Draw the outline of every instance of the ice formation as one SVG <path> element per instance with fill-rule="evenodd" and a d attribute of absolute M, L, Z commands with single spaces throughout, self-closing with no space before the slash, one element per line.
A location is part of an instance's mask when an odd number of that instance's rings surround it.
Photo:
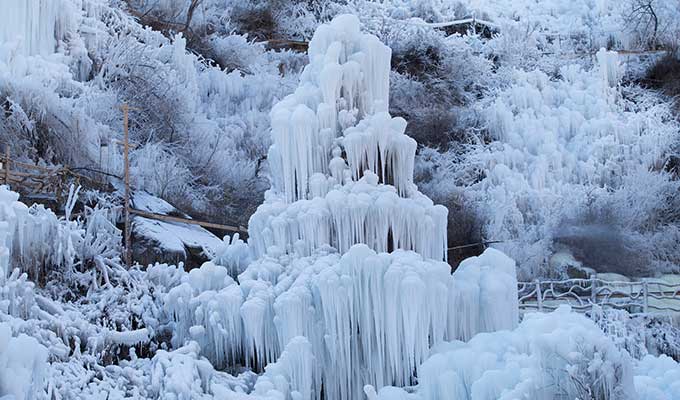
<path fill-rule="evenodd" d="M 545 272 L 537 270 L 549 258 L 553 237 L 557 236 L 564 220 L 575 218 L 578 211 L 587 210 L 613 190 L 618 190 L 648 171 L 658 169 L 673 141 L 675 126 L 667 123 L 661 107 L 643 106 L 641 110 L 621 96 L 619 82 L 622 76 L 616 53 L 603 50 L 597 53 L 598 64 L 590 71 L 576 65 L 565 65 L 560 70 L 561 79 L 550 79 L 548 75 L 539 71 L 526 72 L 516 71 L 514 85 L 502 91 L 486 111 L 493 142 L 478 152 L 472 152 L 463 164 L 483 172 L 483 178 L 465 192 L 481 206 L 480 213 L 486 217 L 486 236 L 504 242 L 497 246 L 523 266 L 523 272 L 535 275 Z"/>
<path fill-rule="evenodd" d="M 58 18 L 61 4 L 61 0 L 0 0 L 0 7 L 2 11 L 0 17 L 0 43 L 18 43 L 17 49 L 20 54 L 27 55 L 48 55 L 54 53 L 57 45 L 58 29 Z"/>
<path fill-rule="evenodd" d="M 518 322 L 516 284 L 514 262 L 498 251 L 491 248 L 478 258 L 468 260 L 463 269 L 451 275 L 449 264 L 427 259 L 414 252 L 397 250 L 392 253 L 377 253 L 365 245 L 355 245 L 342 255 L 327 247 L 308 257 L 267 256 L 255 261 L 239 277 L 240 286 L 230 278 L 228 268 L 209 263 L 184 275 L 180 284 L 169 291 L 165 299 L 166 308 L 175 321 L 173 344 L 179 346 L 188 341 L 197 341 L 203 353 L 217 366 L 223 367 L 243 361 L 257 369 L 280 359 L 281 352 L 298 336 L 304 337 L 313 359 L 309 378 L 312 396 L 302 398 L 320 398 L 322 383 L 326 398 L 349 399 L 361 397 L 361 388 L 366 382 L 381 387 L 385 385 L 406 385 L 414 382 L 414 371 L 428 356 L 430 347 L 446 340 L 468 339 L 478 332 L 512 329 Z"/>
<path fill-rule="evenodd" d="M 221 246 L 217 247 L 213 261 L 217 264 L 226 267 L 229 271 L 231 277 L 235 278 L 244 271 L 247 266 L 252 261 L 249 247 L 248 247 L 247 243 L 240 239 L 239 234 L 235 233 L 232 237 L 226 236 L 223 239 Z"/>
<path fill-rule="evenodd" d="M 273 184 L 265 202 L 251 218 L 249 242 L 258 258 L 274 246 L 280 251 L 307 256 L 322 245 L 331 245 L 344 254 L 353 244 L 363 243 L 377 251 L 389 251 L 396 249 L 413 250 L 429 258 L 446 260 L 446 210 L 419 193 L 413 182 L 413 173 L 416 142 L 404 134 L 406 123 L 402 118 L 393 118 L 386 112 L 389 100 L 389 78 L 391 50 L 372 35 L 361 33 L 356 16 L 342 15 L 318 29 L 310 43 L 309 54 L 310 62 L 302 74 L 300 84 L 296 91 L 274 106 L 271 113 L 273 143 L 269 152 Z"/>
<path fill-rule="evenodd" d="M 70 266 L 73 262 L 77 249 L 74 235 L 68 230 L 68 226 L 62 225 L 54 213 L 41 206 L 28 207 L 19 201 L 19 195 L 11 191 L 5 186 L 0 186 L 0 241 L 9 252 L 0 257 L 8 259 L 0 262 L 0 282 L 11 273 L 9 256 L 11 252 L 12 266 L 21 267 L 31 273 L 33 278 L 42 277 L 46 266 Z"/>
<path fill-rule="evenodd" d="M 680 398 L 680 365 L 670 357 L 663 355 L 656 357 L 651 355 L 647 355 L 641 360 L 637 364 L 634 371 L 635 375 L 634 380 L 636 389 L 640 400 L 670 400 Z"/>
<path fill-rule="evenodd" d="M 8 324 L 0 323 L 0 397 L 4 398 L 8 397 L 17 400 L 31 400 L 36 398 L 45 380 L 48 353 L 46 348 L 39 344 L 37 340 L 24 334 L 13 337 L 11 328 Z"/>
<path fill-rule="evenodd" d="M 390 50 L 373 36 L 360 33 L 358 18 L 346 14 L 319 28 L 310 43 L 310 64 L 305 68 L 297 91 L 274 106 L 271 114 L 273 142 L 269 153 L 273 182 L 265 200 L 250 220 L 248 248 L 254 259 L 235 280 L 230 277 L 247 259 L 243 245 L 236 237 L 214 261 L 190 272 L 165 297 L 166 308 L 175 321 L 173 344 L 179 346 L 191 340 L 200 344 L 203 354 L 219 367 L 242 362 L 253 368 L 271 372 L 271 363 L 284 364 L 293 356 L 303 370 L 289 377 L 300 399 L 325 399 L 341 400 L 362 398 L 362 385 L 412 385 L 419 365 L 428 357 L 430 347 L 446 340 L 467 339 L 479 332 L 513 328 L 517 323 L 515 262 L 492 249 L 469 261 L 452 276 L 446 260 L 446 210 L 420 193 L 412 182 L 415 141 L 404 135 L 405 121 L 387 114 Z M 283 351 L 293 345 L 310 358 Z"/>
<path fill-rule="evenodd" d="M 621 400 L 635 398 L 636 392 L 634 385 L 632 360 L 628 353 L 616 347 L 592 321 L 565 306 L 549 314 L 528 314 L 516 330 L 480 334 L 471 339 L 468 343 L 454 342 L 444 344 L 434 350 L 432 355 L 420 368 L 419 381 L 414 394 L 409 396 L 402 389 L 384 388 L 376 395 L 371 387 L 365 388 L 370 400 L 389 399 L 436 400 L 450 398 L 469 400 L 506 400 L 523 398 L 541 400 L 587 398 L 617 399 Z"/>

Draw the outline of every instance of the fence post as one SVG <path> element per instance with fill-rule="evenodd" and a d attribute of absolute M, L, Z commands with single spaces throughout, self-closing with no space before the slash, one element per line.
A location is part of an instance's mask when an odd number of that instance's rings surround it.
<path fill-rule="evenodd" d="M 645 279 L 645 281 L 643 281 L 643 302 L 644 300 L 643 307 L 643 311 L 644 313 L 648 313 L 649 299 L 648 292 L 649 294 L 648 287 L 648 283 Z"/>
<path fill-rule="evenodd" d="M 535 280 L 536 289 L 537 303 L 538 311 L 541 312 L 543 311 L 542 299 L 542 295 L 539 278 Z"/>
<path fill-rule="evenodd" d="M 124 218 L 125 230 L 124 234 L 125 244 L 125 262 L 128 269 L 132 266 L 131 230 L 130 211 L 130 183 L 129 160 L 129 135 L 128 124 L 129 112 L 130 108 L 126 102 L 122 107 L 123 113 L 124 135 L 124 182 L 125 186 L 124 199 Z"/>
<path fill-rule="evenodd" d="M 9 146 L 6 146 L 5 157 L 4 179 L 6 185 L 9 185 L 10 171 L 10 150 Z"/>
<path fill-rule="evenodd" d="M 597 300 L 597 286 L 596 288 L 597 283 L 595 275 L 591 275 L 591 300 L 590 298 L 591 304 L 591 311 L 592 313 L 593 306 L 596 304 Z"/>

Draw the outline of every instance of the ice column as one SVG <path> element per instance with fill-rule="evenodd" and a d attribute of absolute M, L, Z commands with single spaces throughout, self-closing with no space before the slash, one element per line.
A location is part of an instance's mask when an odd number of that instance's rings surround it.
<path fill-rule="evenodd" d="M 372 35 L 360 33 L 358 18 L 351 15 L 342 15 L 317 29 L 309 46 L 309 65 L 304 69 L 298 89 L 274 106 L 271 113 L 273 143 L 269 152 L 273 184 L 264 203 L 250 220 L 250 244 L 257 258 L 275 247 L 278 252 L 307 256 L 322 245 L 331 245 L 343 254 L 354 244 L 363 243 L 377 251 L 388 252 L 398 249 L 413 250 L 428 258 L 446 260 L 446 224 L 448 211 L 421 194 L 413 183 L 414 161 L 417 143 L 405 134 L 406 122 L 403 118 L 394 118 L 387 112 L 389 103 L 389 79 L 391 50 Z"/>
<path fill-rule="evenodd" d="M 19 52 L 24 55 L 48 55 L 54 53 L 57 43 L 58 20 L 61 0 L 0 0 L 0 44 L 17 41 L 18 40 L 20 44 L 18 48 Z"/>

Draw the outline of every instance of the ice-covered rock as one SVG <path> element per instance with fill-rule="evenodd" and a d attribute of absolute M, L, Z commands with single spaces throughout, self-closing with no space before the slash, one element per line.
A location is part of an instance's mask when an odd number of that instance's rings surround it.
<path fill-rule="evenodd" d="M 218 237 L 201 226 L 184 223 L 158 220 L 137 215 L 133 217 L 132 231 L 133 239 L 133 256 L 134 260 L 144 265 L 154 262 L 163 262 L 175 264 L 182 263 L 188 268 L 198 267 L 204 262 L 214 257 L 218 249 L 224 246 Z M 142 211 L 157 214 L 190 218 L 162 199 L 142 191 L 136 191 L 132 198 L 132 204 L 134 208 Z"/>

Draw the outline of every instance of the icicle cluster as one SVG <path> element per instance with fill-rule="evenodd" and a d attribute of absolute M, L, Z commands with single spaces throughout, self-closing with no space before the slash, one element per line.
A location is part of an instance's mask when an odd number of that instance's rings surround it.
<path fill-rule="evenodd" d="M 0 43 L 18 42 L 17 50 L 22 55 L 48 55 L 54 53 L 57 45 L 58 19 L 61 1 L 57 0 L 23 0 L 19 1 L 9 0 L 0 1 Z"/>
<path fill-rule="evenodd" d="M 28 207 L 19 201 L 19 195 L 11 191 L 5 186 L 0 186 L 0 240 L 9 251 L 9 254 L 0 254 L 0 258 L 11 259 L 14 266 L 20 267 L 26 272 L 30 273 L 34 279 L 43 276 L 45 266 L 61 266 L 70 267 L 74 260 L 76 253 L 73 240 L 75 236 L 62 224 L 53 212 L 41 206 Z M 0 264 L 0 280 L 5 278 L 10 274 L 9 263 L 2 260 Z"/>
<path fill-rule="evenodd" d="M 482 400 L 534 399 L 538 400 L 595 398 L 617 400 L 638 398 L 634 385 L 631 359 L 627 352 L 621 350 L 589 319 L 564 306 L 549 314 L 528 314 L 517 329 L 475 336 L 468 343 L 454 342 L 443 345 L 421 366 L 419 377 L 419 385 L 413 393 L 407 394 L 404 390 L 395 388 L 383 388 L 377 395 L 373 389 L 367 386 L 366 391 L 369 400 L 411 399 L 416 400 L 438 400 L 443 399 Z M 667 399 L 663 392 L 657 391 L 651 398 Z M 646 383 L 640 382 L 639 387 L 644 388 Z"/>
<path fill-rule="evenodd" d="M 469 259 L 451 276 L 449 264 L 426 259 L 414 252 L 398 250 L 392 253 L 377 253 L 364 245 L 355 245 L 342 257 L 328 246 L 309 257 L 263 257 L 250 265 L 239 277 L 240 286 L 229 277 L 227 268 L 207 263 L 183 276 L 181 284 L 172 289 L 165 298 L 166 309 L 175 321 L 173 343 L 176 347 L 188 341 L 197 341 L 209 359 L 219 367 L 242 363 L 259 369 L 279 359 L 282 351 L 299 335 L 307 339 L 314 361 L 308 377 L 311 383 L 312 397 L 319 400 L 322 386 L 327 399 L 361 399 L 361 387 L 367 383 L 380 387 L 387 385 L 407 385 L 414 382 L 414 373 L 428 355 L 430 347 L 448 340 L 468 339 L 477 333 L 514 328 L 518 320 L 515 266 L 513 260 L 490 248 L 482 256 Z"/>
<path fill-rule="evenodd" d="M 447 210 L 418 192 L 412 181 L 415 141 L 404 135 L 405 121 L 387 114 L 390 50 L 373 36 L 360 34 L 358 18 L 344 15 L 319 28 L 310 43 L 310 62 L 295 93 L 275 105 L 271 114 L 273 140 L 269 160 L 272 166 L 273 186 L 249 223 L 249 247 L 255 259 L 234 281 L 228 273 L 243 262 L 242 247 L 238 240 L 230 244 L 234 251 L 224 251 L 219 260 L 187 273 L 165 298 L 166 309 L 175 321 L 173 346 L 195 340 L 215 365 L 244 364 L 266 372 L 254 387 L 259 394 L 271 388 L 291 394 L 291 399 L 324 399 L 339 400 L 361 399 L 363 385 L 406 385 L 414 383 L 418 367 L 427 358 L 430 348 L 447 340 L 467 338 L 478 332 L 513 328 L 517 323 L 515 262 L 490 249 L 483 257 L 471 260 L 454 276 L 445 260 Z M 280 382 L 267 379 L 267 374 L 279 368 L 286 369 Z"/>
<path fill-rule="evenodd" d="M 252 233 L 249 243 L 255 254 L 264 254 L 273 247 L 281 251 L 307 256 L 319 247 L 330 244 L 343 254 L 354 244 L 363 243 L 377 251 L 385 252 L 395 249 L 411 249 L 431 259 L 444 260 L 446 256 L 446 239 L 447 209 L 440 205 L 434 205 L 430 199 L 416 191 L 411 198 L 400 197 L 393 186 L 379 184 L 377 175 L 367 171 L 361 179 L 329 189 L 324 178 L 320 177 L 320 184 L 315 185 L 315 192 L 320 195 L 310 200 L 300 200 L 289 205 L 281 199 L 271 199 L 260 207 L 250 221 L 249 228 Z"/>
<path fill-rule="evenodd" d="M 271 113 L 273 143 L 269 152 L 273 184 L 264 203 L 252 217 L 250 223 L 250 243 L 257 258 L 275 246 L 276 250 L 306 256 L 324 244 L 329 244 L 344 254 L 353 244 L 363 243 L 377 251 L 389 251 L 396 249 L 414 250 L 429 258 L 446 260 L 446 228 L 447 210 L 420 194 L 413 183 L 413 176 L 416 142 L 405 134 L 406 121 L 401 118 L 392 118 L 387 112 L 389 100 L 389 77 L 391 50 L 372 35 L 360 33 L 358 18 L 344 14 L 318 29 L 310 43 L 309 52 L 310 64 L 304 69 L 298 89 L 274 106 Z"/>
<path fill-rule="evenodd" d="M 213 260 L 217 264 L 227 268 L 231 277 L 236 278 L 246 267 L 252 261 L 248 245 L 242 240 L 240 238 L 238 232 L 232 236 L 234 237 L 225 236 L 223 239 L 222 245 L 217 248 Z"/>
<path fill-rule="evenodd" d="M 597 52 L 596 57 L 598 62 L 601 75 L 606 85 L 611 88 L 616 87 L 621 81 L 623 73 L 619 60 L 618 53 L 615 51 L 609 51 L 603 48 L 602 48 Z"/>

